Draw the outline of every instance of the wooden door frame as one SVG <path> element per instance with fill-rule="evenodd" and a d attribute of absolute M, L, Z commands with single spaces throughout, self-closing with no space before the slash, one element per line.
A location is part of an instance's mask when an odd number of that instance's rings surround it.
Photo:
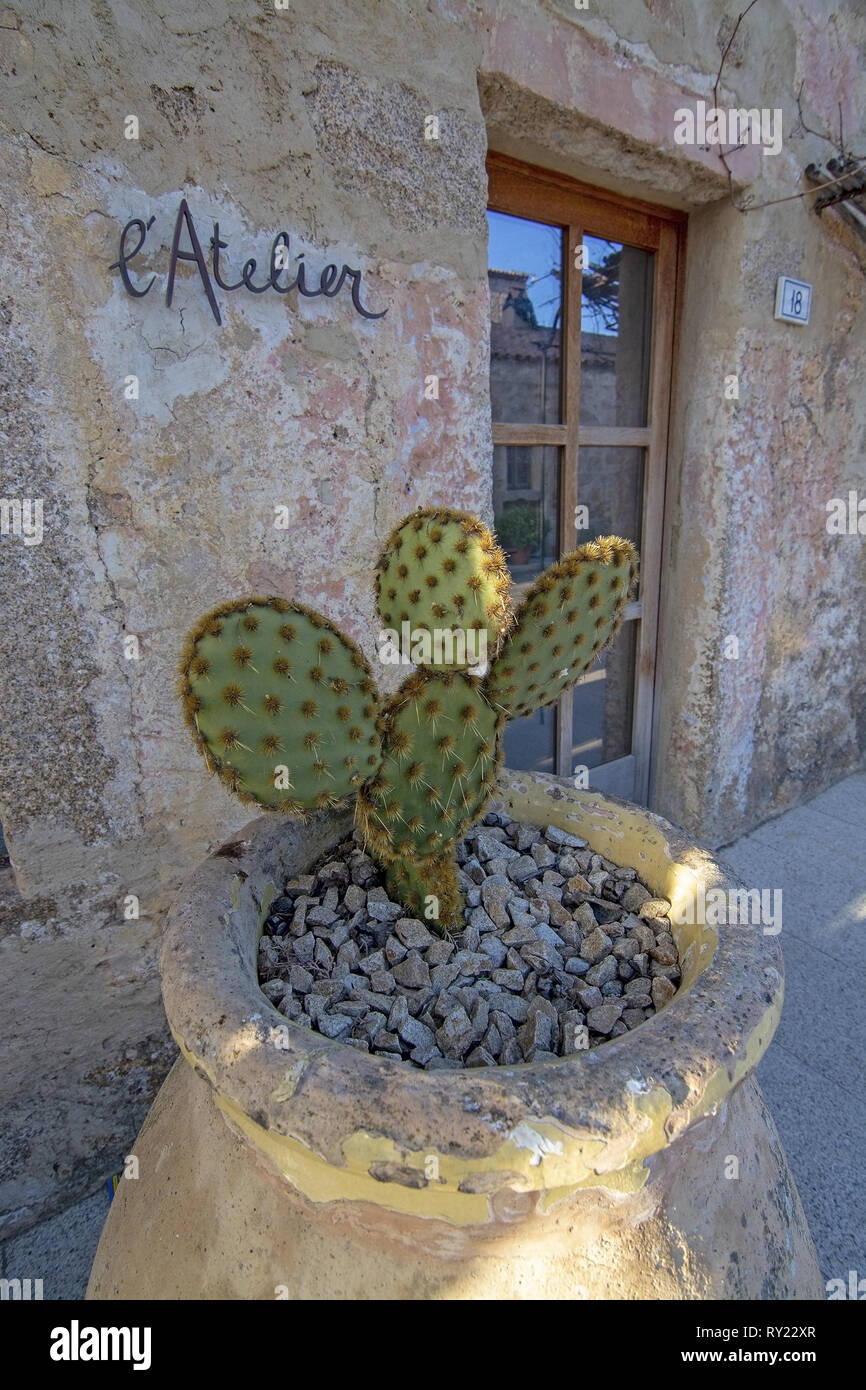
<path fill-rule="evenodd" d="M 652 741 L 658 714 L 657 683 L 661 577 L 675 345 L 680 305 L 687 215 L 677 210 L 633 200 L 492 151 L 487 156 L 489 209 L 558 225 L 564 229 L 562 361 L 562 424 L 516 425 L 493 421 L 493 445 L 552 445 L 560 448 L 559 499 L 559 555 L 575 548 L 574 514 L 577 501 L 578 449 L 583 446 L 641 447 L 644 451 L 640 599 L 628 606 L 627 617 L 638 622 L 631 754 L 618 762 L 634 765 L 633 799 L 646 805 L 650 792 Z M 587 234 L 654 252 L 647 425 L 642 427 L 580 427 L 579 416 L 581 353 L 581 280 L 575 266 L 575 251 Z M 559 702 L 555 765 L 558 775 L 572 776 L 572 694 L 569 690 Z"/>

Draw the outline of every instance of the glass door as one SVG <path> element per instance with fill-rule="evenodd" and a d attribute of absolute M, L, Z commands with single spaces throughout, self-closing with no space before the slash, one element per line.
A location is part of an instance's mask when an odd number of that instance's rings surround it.
<path fill-rule="evenodd" d="M 669 405 L 679 214 L 642 208 L 493 154 L 488 159 L 491 193 L 489 214 L 490 374 L 494 435 L 493 492 L 495 527 L 507 554 L 518 601 L 521 592 L 553 559 L 602 534 L 618 534 L 634 541 L 641 551 L 641 581 L 615 644 L 555 706 L 509 724 L 504 738 L 508 766 L 556 773 L 639 802 L 648 798 L 667 426 Z"/>

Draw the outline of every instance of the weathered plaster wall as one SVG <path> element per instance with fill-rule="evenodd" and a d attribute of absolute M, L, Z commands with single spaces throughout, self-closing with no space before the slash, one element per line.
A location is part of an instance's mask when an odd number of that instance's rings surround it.
<path fill-rule="evenodd" d="M 692 218 L 681 357 L 690 367 L 680 375 L 674 442 L 668 561 L 671 575 L 663 633 L 658 798 L 666 811 L 716 844 L 805 799 L 859 764 L 866 742 L 866 670 L 863 659 L 862 598 L 866 576 L 862 535 L 828 535 L 826 502 L 866 488 L 863 448 L 866 407 L 859 385 L 866 370 L 866 335 L 863 322 L 864 252 L 834 219 L 823 226 L 798 203 L 790 209 L 768 208 L 745 219 L 725 205 Z M 774 322 L 767 309 L 767 291 L 784 272 L 814 283 L 813 319 L 806 329 Z M 718 387 L 727 373 L 739 375 L 740 401 L 727 403 Z M 737 659 L 725 658 L 725 641 L 733 635 L 740 645 Z M 710 327 L 719 306 L 724 327 Z"/>
<path fill-rule="evenodd" d="M 395 519 L 413 505 L 441 500 L 489 512 L 490 481 L 484 150 L 490 144 L 603 185 L 693 209 L 672 456 L 667 600 L 662 633 L 658 808 L 714 841 L 821 786 L 856 762 L 862 708 L 862 543 L 823 533 L 825 500 L 863 483 L 862 251 L 831 214 L 822 226 L 799 202 L 743 217 L 730 207 L 715 155 L 673 144 L 673 110 L 709 94 L 731 17 L 722 3 L 616 0 L 585 14 L 565 0 L 396 0 L 367 5 L 331 0 L 278 13 L 266 2 L 24 0 L 0 9 L 0 300 L 4 421 L 2 496 L 45 498 L 44 543 L 0 539 L 5 625 L 0 811 L 15 871 L 3 920 L 0 1232 L 9 1233 L 89 1188 L 121 1159 L 171 1056 L 153 970 L 162 914 L 184 873 L 248 815 L 204 775 L 170 696 L 181 637 L 206 604 L 249 590 L 303 594 L 372 651 L 371 556 Z M 861 111 L 866 22 L 853 5 L 766 0 L 736 47 L 725 91 L 736 104 L 782 106 L 788 132 L 799 82 L 812 123 L 833 119 L 841 98 L 849 131 Z M 354 316 L 347 301 L 223 295 L 224 327 L 217 328 L 189 266 L 180 272 L 171 310 L 162 295 L 173 215 L 184 193 L 204 237 L 217 217 L 231 256 L 265 259 L 274 233 L 284 227 L 312 265 L 345 260 L 363 269 L 367 302 L 390 310 L 375 324 Z M 748 150 L 736 157 L 737 175 L 767 199 L 797 189 L 801 167 L 824 150 L 810 136 L 769 161 Z M 139 274 L 159 277 L 149 298 L 131 301 L 109 270 L 123 221 L 156 216 Z M 782 269 L 816 284 L 816 312 L 807 331 L 772 323 L 772 285 Z M 720 642 L 739 632 L 741 662 L 723 663 Z M 723 401 L 723 376 L 741 374 L 740 402 Z M 425 115 L 439 114 L 441 140 L 423 141 Z M 123 920 L 124 895 L 140 896 L 141 918 Z M 441 374 L 439 402 L 422 397 L 428 374 Z M 126 634 L 140 637 L 141 660 L 124 660 Z M 274 506 L 290 507 L 291 529 L 274 529 Z M 140 140 L 123 139 L 126 115 L 140 117 Z M 124 400 L 124 377 L 139 376 L 139 400 Z"/>

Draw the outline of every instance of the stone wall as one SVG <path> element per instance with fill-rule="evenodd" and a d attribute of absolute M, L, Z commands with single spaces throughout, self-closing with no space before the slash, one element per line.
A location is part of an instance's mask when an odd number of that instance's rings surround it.
<path fill-rule="evenodd" d="M 567 0 L 406 0 L 290 7 L 249 0 L 23 3 L 0 7 L 0 289 L 3 498 L 44 498 L 44 541 L 0 538 L 4 607 L 1 817 L 11 860 L 3 913 L 0 1234 L 9 1234 L 90 1189 L 120 1163 L 171 1057 L 154 967 L 164 907 L 195 862 L 248 817 L 202 770 L 171 694 L 182 636 L 206 605 L 245 592 L 297 593 L 341 624 L 373 655 L 372 556 L 394 521 L 413 505 L 446 502 L 491 513 L 484 155 L 486 145 L 692 212 L 671 462 L 656 807 L 715 842 L 808 795 L 858 762 L 863 711 L 862 543 L 825 534 L 825 501 L 863 483 L 863 247 L 832 212 L 821 222 L 799 201 L 743 216 L 732 207 L 716 155 L 673 143 L 673 110 L 710 92 L 732 18 L 722 4 L 619 0 L 583 14 Z M 852 137 L 862 110 L 866 22 L 856 6 L 761 0 L 769 19 L 736 40 L 725 88 L 734 104 L 782 107 L 790 131 L 800 81 L 811 124 L 834 120 L 839 99 Z M 387 316 L 361 319 L 347 298 L 221 294 L 222 327 L 216 325 L 194 265 L 180 267 L 172 307 L 164 304 L 168 248 L 182 196 L 205 242 L 218 219 L 233 277 L 284 228 L 309 267 L 346 263 L 363 271 L 364 301 Z M 797 190 L 802 166 L 825 151 L 811 136 L 767 159 L 748 149 L 736 157 L 738 185 L 762 200 Z M 772 287 L 782 270 L 814 282 L 817 300 L 809 330 L 772 322 Z M 155 217 L 132 273 L 147 297 L 128 297 L 114 269 L 121 226 Z M 721 640 L 740 633 L 740 662 L 723 662 Z M 723 400 L 723 376 L 740 374 L 740 402 Z M 424 378 L 439 374 L 439 401 L 424 399 Z M 424 141 L 424 119 L 439 116 L 440 140 Z M 124 138 L 127 116 L 139 118 L 139 139 Z M 289 529 L 275 528 L 275 507 L 288 507 Z M 127 637 L 138 638 L 139 659 L 124 656 Z"/>

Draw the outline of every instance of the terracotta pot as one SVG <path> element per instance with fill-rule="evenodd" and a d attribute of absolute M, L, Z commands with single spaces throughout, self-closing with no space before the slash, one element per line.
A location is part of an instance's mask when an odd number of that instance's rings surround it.
<path fill-rule="evenodd" d="M 282 883 L 348 832 L 350 816 L 326 815 L 301 828 L 270 817 L 257 820 L 197 870 L 171 911 L 161 960 L 166 1011 L 181 1053 L 134 1146 L 140 1178 L 120 1182 L 93 1265 L 88 1297 L 149 1299 L 824 1298 L 815 1253 L 787 1162 L 753 1074 L 778 1022 L 783 995 L 778 941 L 754 926 L 675 927 L 683 978 L 678 996 L 648 1023 L 594 1051 L 543 1064 L 432 1073 L 364 1053 L 288 1023 L 257 988 L 256 957 L 260 925 Z M 613 798 L 582 792 L 548 775 L 504 773 L 500 797 L 517 818 L 578 833 L 603 856 L 635 868 L 653 891 L 677 903 L 698 886 L 737 886 L 716 862 L 661 819 Z"/>
<path fill-rule="evenodd" d="M 518 566 L 523 566 L 529 563 L 531 550 L 529 546 L 524 546 L 507 550 L 506 554 L 511 565 Z"/>

